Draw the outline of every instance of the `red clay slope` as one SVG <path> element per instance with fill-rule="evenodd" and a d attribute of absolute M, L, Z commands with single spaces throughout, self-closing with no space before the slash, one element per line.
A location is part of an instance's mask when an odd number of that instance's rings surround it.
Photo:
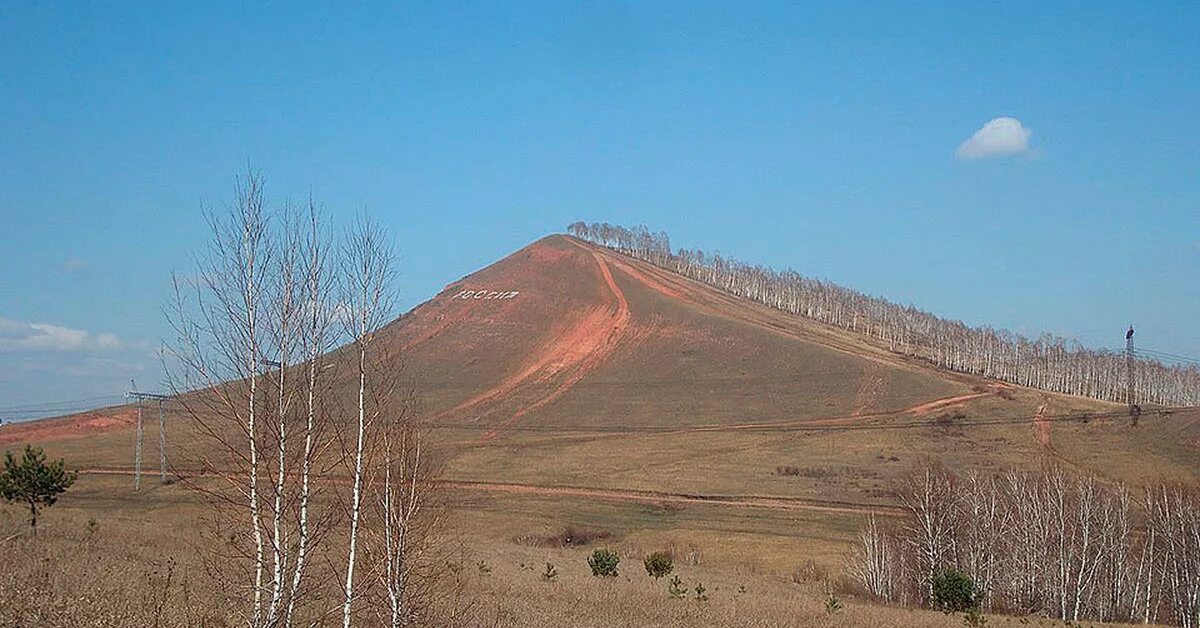
<path fill-rule="evenodd" d="M 772 424 L 851 422 L 918 407 L 931 411 L 983 395 L 977 381 L 904 361 L 853 336 L 740 299 L 621 254 L 565 236 L 550 235 L 459 281 L 381 330 L 379 359 L 385 368 L 403 371 L 417 380 L 424 407 L 437 424 L 470 427 L 486 442 L 513 431 L 603 430 L 750 429 Z M 70 425 L 36 422 L 4 430 L 11 439 L 43 441 L 100 430 L 127 427 L 128 421 L 93 425 L 85 421 L 69 421 Z M 355 387 L 347 380 L 334 387 L 349 390 Z M 344 379 L 352 369 L 339 369 Z"/>
<path fill-rule="evenodd" d="M 816 419 L 901 409 L 970 392 L 964 380 L 904 362 L 814 323 L 755 305 L 625 256 L 564 236 L 549 236 L 445 288 L 440 294 L 390 325 L 382 334 L 391 360 L 399 357 L 418 380 L 427 406 L 438 422 L 478 426 L 481 441 L 492 440 L 510 430 L 663 428 Z"/>

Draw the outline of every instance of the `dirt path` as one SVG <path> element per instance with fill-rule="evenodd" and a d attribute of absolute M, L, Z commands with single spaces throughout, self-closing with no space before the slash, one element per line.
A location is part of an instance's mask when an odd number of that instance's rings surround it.
<path fill-rule="evenodd" d="M 782 421 L 689 427 L 671 431 L 670 433 L 705 432 L 712 432 L 746 430 L 784 430 L 790 427 L 832 426 L 858 423 L 867 419 L 896 417 L 908 414 L 919 417 L 935 410 L 963 404 L 971 400 L 993 394 L 989 392 L 984 392 L 943 398 L 927 402 L 908 408 L 898 410 L 856 413 L 849 415 Z"/>
<path fill-rule="evenodd" d="M 1037 409 L 1033 418 L 1036 439 L 1043 448 L 1051 448 L 1051 440 L 1050 423 L 1046 420 L 1045 415 L 1047 407 L 1047 403 L 1042 403 Z"/>
<path fill-rule="evenodd" d="M 987 391 L 944 398 L 928 402 L 908 409 L 907 412 L 917 416 L 921 416 L 939 410 L 959 405 L 971 400 L 993 394 L 991 391 Z"/>
<path fill-rule="evenodd" d="M 888 515 L 900 515 L 900 507 L 855 502 L 806 498 L 750 495 L 707 495 L 624 489 L 613 489 L 553 486 L 490 482 L 446 481 L 441 484 L 455 489 L 527 495 L 578 497 L 652 504 L 704 504 L 743 508 L 757 508 L 777 510 L 801 510 L 857 514 L 871 512 Z"/>
<path fill-rule="evenodd" d="M 554 386 L 548 391 L 528 402 L 487 431 L 480 439 L 485 442 L 492 440 L 526 414 L 557 399 L 573 387 L 607 358 L 623 338 L 629 326 L 630 313 L 627 298 L 615 283 L 606 260 L 597 252 L 581 246 L 592 255 L 606 292 L 601 305 L 590 309 L 576 322 L 568 326 L 546 342 L 525 367 L 494 386 L 460 403 L 451 409 L 441 413 L 440 417 L 458 413 L 490 402 L 501 401 L 524 389 L 537 384 Z"/>
<path fill-rule="evenodd" d="M 860 416 L 866 413 L 876 402 L 882 393 L 885 383 L 883 371 L 877 363 L 869 362 L 864 372 L 852 403 L 853 415 Z"/>
<path fill-rule="evenodd" d="M 537 485 L 513 483 L 455 480 L 440 480 L 437 485 L 454 490 L 536 496 L 580 498 L 659 505 L 667 504 L 688 505 L 711 505 L 729 507 L 792 511 L 811 511 L 849 514 L 874 513 L 882 515 L 899 515 L 903 513 L 898 506 L 847 501 L 794 497 L 751 495 L 710 495 L 690 493 L 678 493 L 629 489 Z M 83 475 L 101 475 L 132 476 L 133 470 L 121 468 L 90 468 L 78 470 Z M 187 473 L 188 478 L 205 477 L 223 477 L 214 473 Z M 349 482 L 348 478 L 326 478 L 327 481 Z"/>

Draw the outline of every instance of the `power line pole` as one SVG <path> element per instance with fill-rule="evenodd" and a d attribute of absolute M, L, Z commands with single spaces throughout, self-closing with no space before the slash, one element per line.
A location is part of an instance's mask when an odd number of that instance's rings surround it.
<path fill-rule="evenodd" d="M 160 482 L 164 484 L 167 482 L 167 464 L 166 445 L 165 416 L 164 399 L 158 399 L 159 419 L 159 442 L 160 464 Z"/>
<path fill-rule="evenodd" d="M 131 390 L 126 393 L 126 397 L 137 400 L 134 486 L 135 490 L 140 490 L 142 471 L 142 460 L 144 435 L 143 416 L 143 406 L 145 400 L 154 400 L 158 402 L 159 412 L 159 442 L 160 464 L 160 477 L 162 482 L 166 483 L 166 468 L 167 464 L 166 451 L 165 418 L 164 402 L 171 398 L 167 395 L 137 391 L 135 382 L 131 379 Z"/>
<path fill-rule="evenodd" d="M 1136 404 L 1134 369 L 1134 348 L 1133 344 L 1134 328 L 1132 323 L 1125 335 L 1126 341 L 1125 356 L 1126 378 L 1126 397 L 1129 410 L 1131 425 L 1136 426 L 1142 409 Z"/>

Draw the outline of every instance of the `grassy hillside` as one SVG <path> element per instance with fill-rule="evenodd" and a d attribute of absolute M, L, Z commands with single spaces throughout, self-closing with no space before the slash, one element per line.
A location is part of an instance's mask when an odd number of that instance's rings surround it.
<path fill-rule="evenodd" d="M 619 622 L 641 618 L 648 625 L 704 625 L 743 616 L 749 600 L 764 613 L 738 625 L 790 625 L 780 617 L 821 618 L 821 590 L 790 582 L 797 569 L 816 569 L 836 580 L 849 545 L 866 512 L 891 513 L 896 505 L 891 490 L 898 478 L 929 459 L 954 469 L 1044 465 L 1048 460 L 1132 484 L 1158 477 L 1200 478 L 1200 412 L 1147 413 L 1135 429 L 1113 404 L 1040 392 L 947 372 L 893 354 L 863 338 L 736 298 L 645 263 L 563 236 L 552 235 L 446 287 L 441 293 L 389 325 L 381 334 L 381 367 L 416 381 L 433 445 L 455 508 L 456 532 L 476 559 L 495 563 L 496 575 L 473 584 L 500 616 L 519 618 L 509 625 L 552 625 L 551 617 L 587 612 Z M 101 521 L 186 520 L 197 506 L 177 487 L 160 487 L 135 496 L 129 490 L 134 438 L 129 406 L 55 420 L 0 427 L 0 449 L 31 441 L 88 473 L 59 509 L 62 526 L 95 517 Z M 578 575 L 584 551 L 537 545 L 569 526 L 598 531 L 630 556 L 654 547 L 686 548 L 702 558 L 689 571 L 722 587 L 708 608 L 654 606 L 660 592 L 622 581 L 600 590 Z M 206 447 L 175 403 L 168 406 L 171 458 L 185 475 L 199 471 L 190 465 Z M 862 625 L 955 625 L 953 618 L 895 610 L 852 610 L 845 621 Z M 131 544 L 173 545 L 187 532 L 130 526 L 121 538 Z M 563 581 L 546 587 L 518 565 L 550 561 L 571 565 Z M 154 486 L 157 474 L 157 413 L 147 409 L 147 483 Z M 328 358 L 335 391 L 352 391 L 351 373 L 336 353 Z M 654 614 L 624 615 L 607 607 L 620 598 L 643 599 Z"/>

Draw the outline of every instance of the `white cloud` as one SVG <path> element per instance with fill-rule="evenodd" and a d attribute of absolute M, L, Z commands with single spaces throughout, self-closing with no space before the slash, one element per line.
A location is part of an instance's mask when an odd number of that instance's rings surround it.
<path fill-rule="evenodd" d="M 116 335 L 109 333 L 94 334 L 84 331 L 46 323 L 29 323 L 11 320 L 0 317 L 0 351 L 70 351 L 113 350 L 122 348 L 122 342 Z"/>
<path fill-rule="evenodd" d="M 1032 134 L 1031 130 L 1023 126 L 1019 120 L 1011 117 L 998 117 L 989 121 L 958 147 L 956 154 L 961 159 L 978 159 L 1029 154 L 1028 140 Z"/>

